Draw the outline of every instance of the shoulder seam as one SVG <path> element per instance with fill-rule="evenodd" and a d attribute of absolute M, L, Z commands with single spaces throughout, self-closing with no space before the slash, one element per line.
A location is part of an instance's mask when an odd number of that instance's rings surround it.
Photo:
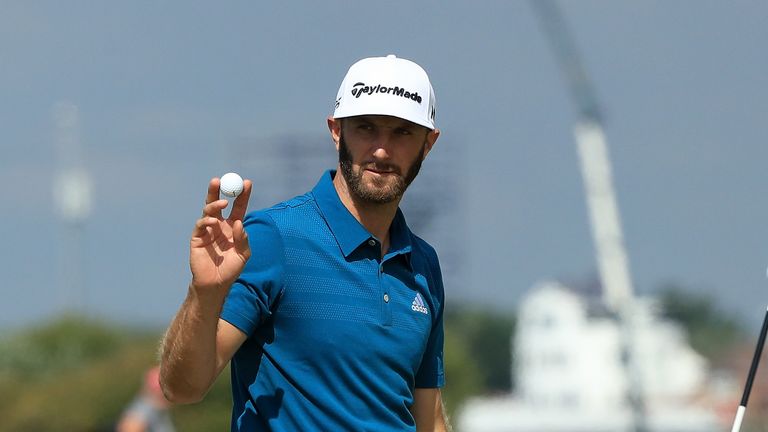
<path fill-rule="evenodd" d="M 305 205 L 310 202 L 314 201 L 314 197 L 309 193 L 297 196 L 293 198 L 274 205 L 271 207 L 264 209 L 265 212 L 270 212 L 284 209 L 289 208 L 296 208 Z"/>

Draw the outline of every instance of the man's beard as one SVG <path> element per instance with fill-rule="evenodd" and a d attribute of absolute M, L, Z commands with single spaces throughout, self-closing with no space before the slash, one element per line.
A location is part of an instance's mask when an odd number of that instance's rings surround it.
<path fill-rule="evenodd" d="M 367 162 L 358 172 L 354 171 L 352 156 L 342 135 L 339 140 L 339 164 L 344 178 L 353 197 L 363 202 L 373 204 L 385 204 L 401 198 L 408 187 L 419 173 L 426 146 L 425 142 L 420 153 L 410 165 L 405 176 L 402 176 L 396 166 L 385 163 Z M 366 166 L 380 170 L 393 172 L 382 177 L 373 179 L 373 187 L 363 183 L 363 174 Z"/>

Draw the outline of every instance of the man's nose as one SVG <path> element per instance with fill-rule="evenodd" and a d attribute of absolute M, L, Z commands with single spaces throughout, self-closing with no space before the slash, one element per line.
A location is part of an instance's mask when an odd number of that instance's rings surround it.
<path fill-rule="evenodd" d="M 387 131 L 378 134 L 374 143 L 374 156 L 378 158 L 383 159 L 389 158 L 391 150 L 392 144 L 392 138 L 391 134 Z"/>

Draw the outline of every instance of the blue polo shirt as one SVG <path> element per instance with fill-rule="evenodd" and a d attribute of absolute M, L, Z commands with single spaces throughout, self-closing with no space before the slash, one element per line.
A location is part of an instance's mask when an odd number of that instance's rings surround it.
<path fill-rule="evenodd" d="M 414 419 L 410 413 L 415 388 L 443 387 L 443 321 L 444 293 L 438 258 L 433 248 L 410 231 L 399 208 L 390 229 L 390 249 L 382 260 L 380 241 L 371 235 L 342 204 L 332 182 L 335 171 L 327 171 L 311 192 L 264 210 L 249 213 L 244 221 L 252 253 L 239 279 L 232 286 L 220 316 L 249 336 L 231 360 L 233 403 L 232 431 L 415 431 Z"/>

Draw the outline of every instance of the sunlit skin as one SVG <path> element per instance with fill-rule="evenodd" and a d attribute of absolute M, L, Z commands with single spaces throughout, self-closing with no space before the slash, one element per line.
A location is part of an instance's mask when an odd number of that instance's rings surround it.
<path fill-rule="evenodd" d="M 389 228 L 404 192 L 417 173 L 420 165 L 434 145 L 440 133 L 438 129 L 432 130 L 400 118 L 388 116 L 371 115 L 339 119 L 327 118 L 328 126 L 337 149 L 340 153 L 340 161 L 334 181 L 334 185 L 343 204 L 364 227 L 382 242 L 382 254 L 388 250 L 389 242 Z M 344 170 L 345 155 L 350 162 Z"/>

